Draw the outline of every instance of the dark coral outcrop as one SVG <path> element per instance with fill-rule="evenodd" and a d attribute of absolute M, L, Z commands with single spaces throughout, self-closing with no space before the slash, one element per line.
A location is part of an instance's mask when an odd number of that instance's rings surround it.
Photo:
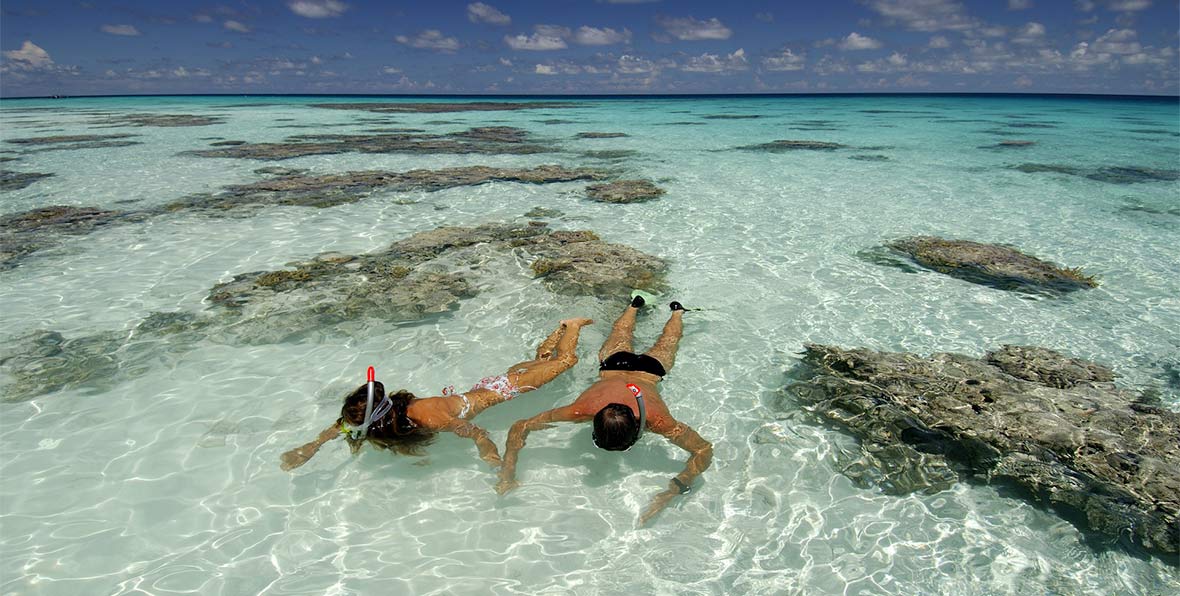
<path fill-rule="evenodd" d="M 1097 280 L 1076 268 L 1064 268 L 1023 253 L 1013 248 L 999 245 L 927 236 L 916 236 L 887 243 L 889 249 L 905 255 L 922 267 L 971 282 L 1005 290 L 1037 294 L 1054 295 L 1098 286 Z"/>
<path fill-rule="evenodd" d="M 1139 394 L 1115 387 L 1111 370 L 1093 363 L 1072 359 L 1046 348 L 1007 346 L 978 358 L 944 352 L 928 356 L 807 344 L 799 380 L 788 387 L 788 395 L 859 437 L 867 452 L 891 462 L 877 475 L 883 487 L 894 493 L 945 488 L 947 484 L 929 483 L 928 478 L 945 478 L 948 470 L 975 480 L 1015 486 L 1034 501 L 1051 506 L 1082 527 L 1109 539 L 1175 559 L 1180 549 L 1180 414 L 1143 402 Z M 890 470 L 928 469 L 929 474 L 889 475 Z"/>

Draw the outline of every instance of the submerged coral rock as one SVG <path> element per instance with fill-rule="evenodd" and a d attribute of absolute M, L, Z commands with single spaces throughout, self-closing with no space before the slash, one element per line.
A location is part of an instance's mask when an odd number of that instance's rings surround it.
<path fill-rule="evenodd" d="M 1026 163 L 1011 167 L 1015 170 L 1026 173 L 1053 173 L 1084 177 L 1091 180 L 1115 184 L 1131 184 L 1161 181 L 1173 181 L 1180 180 L 1180 170 L 1168 170 L 1135 166 L 1109 166 L 1093 168 L 1086 168 L 1069 165 Z"/>
<path fill-rule="evenodd" d="M 112 134 L 110 135 L 67 135 L 6 139 L 5 142 L 36 148 L 27 151 L 47 151 L 123 147 L 142 143 L 139 141 L 127 140 L 136 135 L 124 134 Z"/>
<path fill-rule="evenodd" d="M 629 137 L 629 135 L 625 133 L 615 132 L 583 132 L 576 134 L 576 138 L 585 139 L 604 139 Z"/>
<path fill-rule="evenodd" d="M 631 203 L 648 201 L 662 196 L 666 192 L 648 180 L 621 180 L 602 184 L 591 185 L 586 188 L 587 196 L 597 201 L 611 203 Z"/>
<path fill-rule="evenodd" d="M 737 147 L 739 149 L 744 150 L 768 152 L 774 153 L 801 150 L 809 150 L 830 151 L 847 147 L 845 145 L 833 142 L 801 140 L 778 140 L 767 143 Z"/>
<path fill-rule="evenodd" d="M 112 379 L 119 371 L 119 361 L 113 355 L 119 344 L 117 334 L 98 335 L 69 341 L 58 332 L 39 330 L 3 341 L 3 348 L 0 352 L 0 371 L 8 382 L 0 387 L 0 401 L 22 401 L 50 392 L 90 385 L 95 381 Z"/>
<path fill-rule="evenodd" d="M 912 451 L 951 465 L 964 474 L 983 480 L 1010 482 L 1026 490 L 1035 500 L 1058 508 L 1091 531 L 1174 558 L 1180 548 L 1180 414 L 1142 403 L 1136 394 L 1115 388 L 1110 370 L 1042 348 L 1007 346 L 980 359 L 957 354 L 935 354 L 926 358 L 913 354 L 841 349 L 833 346 L 808 345 L 804 356 L 806 379 L 791 386 L 788 391 L 811 409 L 845 427 L 882 456 L 882 446 L 901 448 L 898 457 L 908 458 Z"/>
<path fill-rule="evenodd" d="M 328 252 L 308 261 L 291 264 L 292 269 L 245 273 L 212 288 L 208 298 L 223 315 L 235 319 L 232 332 L 250 343 L 285 341 L 315 329 L 361 319 L 411 321 L 453 309 L 459 300 L 476 294 L 472 279 L 481 273 L 453 266 L 472 250 L 491 254 L 522 250 L 529 258 L 564 262 L 561 271 L 546 271 L 545 284 L 560 294 L 614 295 L 632 288 L 653 289 L 660 287 L 667 263 L 628 247 L 604 242 L 591 232 L 552 231 L 540 223 L 533 225 L 486 224 L 474 227 L 443 227 L 421 232 L 396 242 L 383 250 L 356 256 Z"/>
<path fill-rule="evenodd" d="M 135 113 L 137 114 L 116 115 L 101 119 L 94 122 L 96 124 L 110 126 L 159 127 L 183 127 L 206 126 L 225 122 L 225 118 L 220 116 L 214 116 L 183 114 L 169 114 Z"/>
<path fill-rule="evenodd" d="M 135 136 L 130 134 L 110 134 L 108 135 L 66 135 L 20 138 L 6 139 L 4 142 L 23 145 L 41 145 L 70 144 L 112 140 L 129 138 Z"/>
<path fill-rule="evenodd" d="M 362 135 L 327 134 L 293 136 L 283 142 L 249 143 L 211 149 L 186 151 L 181 154 L 203 157 L 233 158 L 263 160 L 281 160 L 312 155 L 335 154 L 354 152 L 365 153 L 405 153 L 420 154 L 443 153 L 468 154 L 532 154 L 552 151 L 549 147 L 533 143 L 524 143 L 528 136 L 526 131 L 509 127 L 478 127 L 461 132 L 444 135 L 417 133 L 368 134 Z"/>
<path fill-rule="evenodd" d="M 888 243 L 889 248 L 909 256 L 919 265 L 963 280 L 1006 290 L 1034 293 L 1054 294 L 1097 287 L 1098 281 L 1076 269 L 1062 268 L 1008 247 L 962 240 L 951 240 L 928 236 L 917 236 Z"/>
<path fill-rule="evenodd" d="M 603 171 L 584 168 L 572 169 L 557 165 L 544 165 L 521 169 L 471 166 L 430 170 L 413 170 L 405 172 L 370 171 L 348 172 L 315 176 L 296 173 L 285 175 L 279 170 L 271 170 L 279 176 L 252 183 L 228 186 L 217 195 L 192 197 L 170 205 L 166 209 L 172 211 L 191 208 L 214 209 L 227 209 L 249 205 L 297 205 L 317 207 L 327 207 L 356 201 L 378 190 L 399 191 L 435 191 L 462 186 L 473 186 L 497 181 L 539 184 L 602 179 L 607 175 Z"/>
<path fill-rule="evenodd" d="M 97 227 L 111 223 L 127 216 L 124 212 L 103 210 L 87 207 L 51 206 L 0 217 L 0 271 L 16 266 L 19 260 L 32 253 L 57 244 L 60 240 L 61 235 L 75 235 L 88 233 Z"/>
<path fill-rule="evenodd" d="M 52 173 L 20 172 L 5 170 L 0 170 L 0 190 L 17 190 L 25 188 L 38 180 L 54 175 Z"/>
<path fill-rule="evenodd" d="M 634 289 L 661 291 L 664 285 L 663 279 L 668 264 L 661 259 L 646 254 L 628 246 L 604 242 L 592 233 L 584 232 L 554 232 L 538 238 L 533 245 L 524 247 L 526 251 L 540 256 L 532 265 L 534 271 L 553 292 L 569 295 L 591 295 L 607 297 L 625 294 Z"/>
<path fill-rule="evenodd" d="M 530 109 L 546 109 L 580 107 L 574 102 L 536 101 L 534 102 L 440 102 L 418 103 L 399 102 L 379 103 L 369 103 L 311 104 L 317 108 L 343 110 L 360 110 L 378 113 L 444 113 L 470 111 L 510 111 Z"/>

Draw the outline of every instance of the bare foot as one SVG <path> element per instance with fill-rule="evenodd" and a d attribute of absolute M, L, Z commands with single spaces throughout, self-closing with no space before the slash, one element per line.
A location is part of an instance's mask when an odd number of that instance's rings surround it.
<path fill-rule="evenodd" d="M 591 324 L 595 321 L 589 318 L 571 318 L 569 319 L 565 319 L 560 322 L 562 326 L 573 328 L 579 328 Z"/>

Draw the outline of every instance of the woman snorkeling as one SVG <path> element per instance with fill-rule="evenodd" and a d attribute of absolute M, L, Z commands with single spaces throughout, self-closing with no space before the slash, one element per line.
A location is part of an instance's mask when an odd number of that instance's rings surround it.
<path fill-rule="evenodd" d="M 576 349 L 581 328 L 594 322 L 586 318 L 565 319 L 538 347 L 535 359 L 513 365 L 505 374 L 483 379 L 465 393 L 455 393 L 452 388 L 444 389 L 442 396 L 419 398 L 404 389 L 388 396 L 382 384 L 373 380 L 371 370 L 369 381 L 346 397 L 339 419 L 311 442 L 286 452 L 281 456 L 281 468 L 288 471 L 303 465 L 327 442 L 343 434 L 355 454 L 366 440 L 378 447 L 410 455 L 420 455 L 422 448 L 430 443 L 438 432 L 445 431 L 473 440 L 482 459 L 493 466 L 501 465 L 500 455 L 484 429 L 468 422 L 486 408 L 512 399 L 521 393 L 533 390 L 551 381 L 577 363 Z"/>

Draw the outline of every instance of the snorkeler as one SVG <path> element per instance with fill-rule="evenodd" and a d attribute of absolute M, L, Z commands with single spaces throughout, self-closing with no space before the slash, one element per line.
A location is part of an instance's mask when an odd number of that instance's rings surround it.
<path fill-rule="evenodd" d="M 419 398 L 403 389 L 392 395 L 386 395 L 382 384 L 374 381 L 370 367 L 369 381 L 346 397 L 339 419 L 312 441 L 283 454 L 281 460 L 282 470 L 291 470 L 304 464 L 327 442 L 343 434 L 355 454 L 366 440 L 377 446 L 408 455 L 421 455 L 421 449 L 430 443 L 439 431 L 447 431 L 474 441 L 481 458 L 493 466 L 502 464 L 497 449 L 485 430 L 469 421 L 485 409 L 513 398 L 519 394 L 539 388 L 576 364 L 578 360 L 575 353 L 581 328 L 594 321 L 584 318 L 565 319 L 538 347 L 535 359 L 513 365 L 505 374 L 483 379 L 465 393 L 455 393 L 452 388 L 444 389 L 442 397 Z"/>
<path fill-rule="evenodd" d="M 672 313 L 655 345 L 644 354 L 632 353 L 632 335 L 638 310 L 646 303 L 641 296 L 636 296 L 614 325 L 610 334 L 599 352 L 600 368 L 599 380 L 580 395 L 572 404 L 547 411 L 514 424 L 509 433 L 496 491 L 503 495 L 516 487 L 515 470 L 518 457 L 529 432 L 547 427 L 552 422 L 594 422 L 593 441 L 599 448 L 617 451 L 627 450 L 638 440 L 644 428 L 660 435 L 691 454 L 684 470 L 670 480 L 668 489 L 656 495 L 638 522 L 642 525 L 658 513 L 676 496 L 688 493 L 695 478 L 710 466 L 713 446 L 692 429 L 673 418 L 657 390 L 657 384 L 673 365 L 682 331 L 683 306 L 677 301 L 670 304 Z"/>

